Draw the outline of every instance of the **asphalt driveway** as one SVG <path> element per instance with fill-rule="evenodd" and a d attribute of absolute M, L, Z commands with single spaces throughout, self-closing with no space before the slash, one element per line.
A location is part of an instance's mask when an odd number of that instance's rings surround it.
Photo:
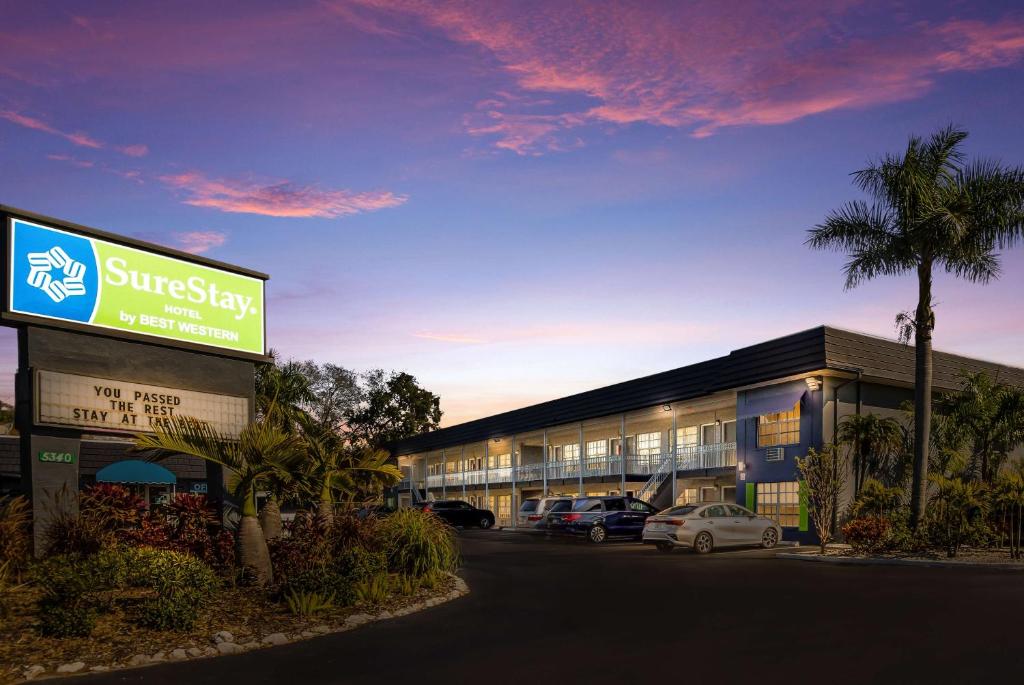
<path fill-rule="evenodd" d="M 680 682 L 760 683 L 971 683 L 1019 678 L 1024 666 L 1024 573 L 963 569 L 825 565 L 774 559 L 774 553 L 757 550 L 717 552 L 704 558 L 683 551 L 667 555 L 631 542 L 600 546 L 499 531 L 468 531 L 461 534 L 469 596 L 420 613 L 363 627 L 357 630 L 235 656 L 192 661 L 76 678 L 80 685 L 135 682 L 156 685 L 403 683 L 488 683 L 542 684 Z"/>

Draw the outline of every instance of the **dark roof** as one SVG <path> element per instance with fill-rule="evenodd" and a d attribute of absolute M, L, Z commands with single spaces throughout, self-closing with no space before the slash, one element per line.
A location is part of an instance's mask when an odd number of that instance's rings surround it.
<path fill-rule="evenodd" d="M 708 395 L 716 392 L 817 370 L 860 370 L 866 378 L 902 385 L 912 384 L 914 373 L 914 348 L 889 339 L 823 326 L 804 331 L 736 350 L 725 356 L 645 377 L 498 414 L 415 436 L 392 445 L 393 454 L 402 455 L 531 431 Z M 934 384 L 937 390 L 949 390 L 958 387 L 956 375 L 962 370 L 986 370 L 1007 382 L 1024 386 L 1024 370 L 936 351 L 934 355 Z"/>

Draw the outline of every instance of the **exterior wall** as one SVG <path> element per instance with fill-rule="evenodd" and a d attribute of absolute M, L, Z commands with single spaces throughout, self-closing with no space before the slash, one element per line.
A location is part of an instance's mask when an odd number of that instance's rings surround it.
<path fill-rule="evenodd" d="M 802 388 L 806 390 L 801 401 L 800 414 L 800 438 L 798 443 L 783 446 L 784 456 L 780 461 L 766 461 L 767 449 L 757 447 L 757 416 L 737 421 L 737 460 L 745 465 L 742 471 L 737 470 L 736 502 L 742 506 L 748 506 L 751 500 L 749 493 L 756 490 L 756 484 L 766 482 L 791 482 L 800 480 L 794 458 L 805 456 L 810 448 L 821 449 L 823 432 L 822 413 L 824 386 L 815 391 L 808 390 L 804 379 L 740 392 L 737 399 L 737 413 L 742 414 L 748 403 L 767 395 L 777 394 L 781 390 Z M 813 527 L 808 520 L 808 525 L 797 528 L 783 528 L 783 539 L 809 543 L 814 541 Z"/>

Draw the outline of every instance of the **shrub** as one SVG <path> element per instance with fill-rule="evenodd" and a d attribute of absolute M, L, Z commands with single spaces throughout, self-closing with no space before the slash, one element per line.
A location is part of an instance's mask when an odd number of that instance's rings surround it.
<path fill-rule="evenodd" d="M 333 602 L 334 598 L 333 594 L 326 596 L 316 592 L 312 592 L 292 590 L 286 593 L 285 598 L 289 609 L 293 614 L 308 617 L 333 608 L 334 604 Z"/>
<path fill-rule="evenodd" d="M 5 565 L 7 576 L 13 580 L 19 578 L 22 571 L 26 568 L 31 557 L 32 542 L 31 521 L 31 510 L 27 499 L 23 496 L 9 497 L 0 498 L 0 564 Z"/>
<path fill-rule="evenodd" d="M 416 593 L 419 587 L 418 579 L 402 574 L 396 574 L 391 577 L 391 592 L 405 596 L 410 596 Z"/>
<path fill-rule="evenodd" d="M 83 516 L 91 518 L 101 523 L 106 530 L 117 531 L 135 527 L 146 512 L 146 506 L 143 499 L 135 495 L 125 487 L 116 484 L 98 483 L 85 488 L 80 494 L 80 510 Z"/>
<path fill-rule="evenodd" d="M 866 479 L 858 496 L 851 506 L 849 514 L 851 519 L 872 516 L 880 518 L 890 518 L 892 514 L 901 508 L 903 501 L 903 489 L 896 487 L 889 488 L 874 478 Z"/>
<path fill-rule="evenodd" d="M 99 519 L 63 511 L 57 514 L 47 527 L 44 534 L 44 545 L 45 553 L 50 556 L 80 555 L 86 556 L 95 554 L 105 547 L 114 544 L 115 536 L 105 528 Z"/>
<path fill-rule="evenodd" d="M 83 637 L 91 634 L 97 615 L 97 601 L 92 593 L 98 584 L 97 567 L 87 558 L 71 555 L 61 555 L 51 557 L 33 568 L 33 581 L 44 591 L 38 605 L 40 623 L 37 628 L 44 635 L 56 637 Z"/>
<path fill-rule="evenodd" d="M 889 521 L 885 517 L 869 515 L 853 519 L 846 523 L 842 529 L 845 540 L 849 543 L 855 552 L 873 554 L 884 550 L 889 547 L 891 528 Z"/>
<path fill-rule="evenodd" d="M 454 571 L 458 565 L 458 551 L 456 537 L 451 527 L 440 518 L 414 509 L 401 509 L 378 523 L 377 537 L 382 548 L 387 555 L 389 571 L 419 578 L 428 574 Z"/>
<path fill-rule="evenodd" d="M 358 581 L 354 586 L 354 597 L 357 602 L 363 604 L 374 605 L 382 603 L 387 599 L 390 590 L 388 575 L 381 573 Z"/>
<path fill-rule="evenodd" d="M 192 556 L 170 550 L 161 550 L 142 548 L 123 550 L 127 558 L 128 573 L 127 578 L 131 586 L 152 588 L 158 597 L 144 601 L 138 615 L 139 622 L 146 627 L 164 630 L 187 630 L 193 626 L 201 612 L 220 585 L 220 581 L 210 568 Z"/>
<path fill-rule="evenodd" d="M 984 495 L 984 485 L 976 482 L 965 482 L 958 478 L 947 478 L 937 474 L 931 478 L 936 490 L 928 509 L 927 522 L 927 531 L 931 543 L 944 549 L 948 557 L 955 557 L 963 545 L 981 546 L 990 542 L 992 535 L 986 524 L 985 517 L 989 503 Z"/>

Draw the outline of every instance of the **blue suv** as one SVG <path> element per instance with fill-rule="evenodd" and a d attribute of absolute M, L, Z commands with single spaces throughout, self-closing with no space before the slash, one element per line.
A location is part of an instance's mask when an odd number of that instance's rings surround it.
<path fill-rule="evenodd" d="M 601 497 L 581 497 L 574 502 L 571 511 L 554 511 L 549 513 L 547 529 L 551 532 L 561 532 L 579 535 L 585 535 L 590 542 L 599 544 L 611 537 L 630 537 L 640 540 L 647 517 L 656 513 L 654 507 L 636 498 L 619 496 L 603 496 Z"/>

